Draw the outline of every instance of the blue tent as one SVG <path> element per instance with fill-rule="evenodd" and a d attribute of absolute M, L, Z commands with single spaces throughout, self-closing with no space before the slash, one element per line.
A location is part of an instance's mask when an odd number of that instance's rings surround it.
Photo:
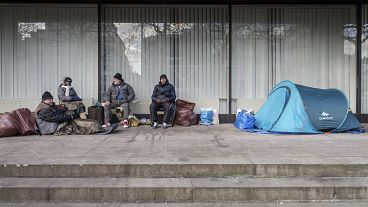
<path fill-rule="evenodd" d="M 255 125 L 258 129 L 273 132 L 298 133 L 320 133 L 325 131 L 340 132 L 360 128 L 361 124 L 349 109 L 348 101 L 345 95 L 340 90 L 334 89 L 323 89 L 313 88 L 295 84 L 290 81 L 281 81 L 271 92 L 266 102 L 259 111 L 255 115 L 256 120 Z"/>

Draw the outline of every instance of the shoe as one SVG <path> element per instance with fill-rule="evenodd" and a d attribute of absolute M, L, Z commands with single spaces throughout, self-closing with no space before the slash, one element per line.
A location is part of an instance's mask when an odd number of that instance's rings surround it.
<path fill-rule="evenodd" d="M 153 130 L 154 129 L 158 128 L 158 124 L 159 123 L 155 122 L 154 123 L 152 126 Z"/>
<path fill-rule="evenodd" d="M 165 129 L 169 127 L 167 123 L 164 122 L 163 125 L 164 130 Z"/>
<path fill-rule="evenodd" d="M 104 128 L 106 128 L 111 126 L 111 124 L 109 123 L 107 123 L 101 126 Z"/>
<path fill-rule="evenodd" d="M 129 123 L 128 120 L 124 120 L 123 122 L 123 126 L 124 128 L 128 128 L 129 127 Z"/>

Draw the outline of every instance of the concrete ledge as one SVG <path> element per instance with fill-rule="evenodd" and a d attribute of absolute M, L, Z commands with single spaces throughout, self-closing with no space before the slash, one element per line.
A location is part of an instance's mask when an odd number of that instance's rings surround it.
<path fill-rule="evenodd" d="M 169 178 L 52 178 L 0 178 L 0 201 L 67 201 L 71 202 L 75 201 L 94 202 L 182 202 L 216 202 L 257 201 L 296 200 L 312 201 L 313 200 L 347 200 L 368 199 L 368 178 L 226 178 L 222 179 L 204 178 L 183 179 Z"/>
<path fill-rule="evenodd" d="M 315 201 L 309 203 L 307 202 L 299 202 L 281 201 L 272 203 L 256 202 L 252 202 L 230 203 L 229 202 L 223 203 L 85 203 L 55 202 L 31 203 L 33 202 L 21 203 L 1 203 L 0 201 L 0 206 L 5 207 L 47 207 L 51 206 L 56 207 L 366 207 L 368 202 L 368 201 L 347 201 L 343 202 L 339 201 Z"/>
<path fill-rule="evenodd" d="M 159 178 L 199 178 L 214 177 L 219 178 L 240 176 L 241 177 L 303 177 L 307 176 L 322 177 L 363 177 L 368 176 L 368 164 L 349 164 L 351 165 L 337 164 L 314 165 L 308 164 L 84 164 L 76 165 L 74 164 L 36 165 L 4 164 L 0 166 L 0 177 L 33 177 L 37 178 L 48 177 L 114 177 Z"/>

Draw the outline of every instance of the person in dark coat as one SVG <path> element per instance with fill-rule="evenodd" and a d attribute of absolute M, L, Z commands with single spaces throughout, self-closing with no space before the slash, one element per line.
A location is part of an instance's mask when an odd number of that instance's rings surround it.
<path fill-rule="evenodd" d="M 152 102 L 150 105 L 150 113 L 152 118 L 153 124 L 152 128 L 158 128 L 158 124 L 157 109 L 161 107 L 165 108 L 164 109 L 164 112 L 163 127 L 166 128 L 168 127 L 169 120 L 171 116 L 171 107 L 173 103 L 174 103 L 176 99 L 176 95 L 174 86 L 168 82 L 167 75 L 163 74 L 160 77 L 159 85 L 158 83 L 154 88 L 152 96 L 151 95 Z"/>
<path fill-rule="evenodd" d="M 42 95 L 42 100 L 40 104 L 38 106 L 35 112 L 35 117 L 37 125 L 38 128 L 41 134 L 54 134 L 59 124 L 68 121 L 72 120 L 75 116 L 72 114 L 68 114 L 63 110 L 56 106 L 51 93 L 47 91 Z"/>
<path fill-rule="evenodd" d="M 65 77 L 61 84 L 60 85 L 58 91 L 58 97 L 60 101 L 65 102 L 78 101 L 82 101 L 82 100 L 78 95 L 73 87 L 71 86 L 72 80 L 70 77 Z"/>
<path fill-rule="evenodd" d="M 122 124 L 125 128 L 129 127 L 128 118 L 130 113 L 130 109 L 129 105 L 131 101 L 135 98 L 135 93 L 133 89 L 129 84 L 125 83 L 120 73 L 116 73 L 113 78 L 114 80 L 112 84 L 108 89 L 103 98 L 103 100 L 102 104 L 104 108 L 105 121 L 105 125 L 102 127 L 106 127 L 110 126 L 111 114 L 111 109 L 118 108 L 116 107 L 121 107 L 123 110 L 123 121 L 119 124 Z"/>
<path fill-rule="evenodd" d="M 70 111 L 76 111 L 76 113 L 80 114 L 80 118 L 85 119 L 86 119 L 85 108 L 81 98 L 78 95 L 73 87 L 71 86 L 72 80 L 70 77 L 65 77 L 60 85 L 58 89 L 58 97 L 60 101 L 60 105 L 61 104 L 65 105 L 66 109 Z"/>

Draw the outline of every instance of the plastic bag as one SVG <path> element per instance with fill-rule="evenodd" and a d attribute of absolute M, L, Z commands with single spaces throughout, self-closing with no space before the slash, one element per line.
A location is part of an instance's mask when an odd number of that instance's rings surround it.
<path fill-rule="evenodd" d="M 206 108 L 208 109 L 202 108 L 200 114 L 200 124 L 203 125 L 212 125 L 213 113 L 213 109 L 211 108 Z"/>
<path fill-rule="evenodd" d="M 236 128 L 243 129 L 253 129 L 256 120 L 253 114 L 252 113 L 248 113 L 244 111 L 240 111 L 242 112 L 237 113 L 236 120 L 235 119 L 234 125 Z"/>
<path fill-rule="evenodd" d="M 219 114 L 217 109 L 213 109 L 213 116 L 212 123 L 213 125 L 217 125 L 220 124 L 219 121 Z"/>

